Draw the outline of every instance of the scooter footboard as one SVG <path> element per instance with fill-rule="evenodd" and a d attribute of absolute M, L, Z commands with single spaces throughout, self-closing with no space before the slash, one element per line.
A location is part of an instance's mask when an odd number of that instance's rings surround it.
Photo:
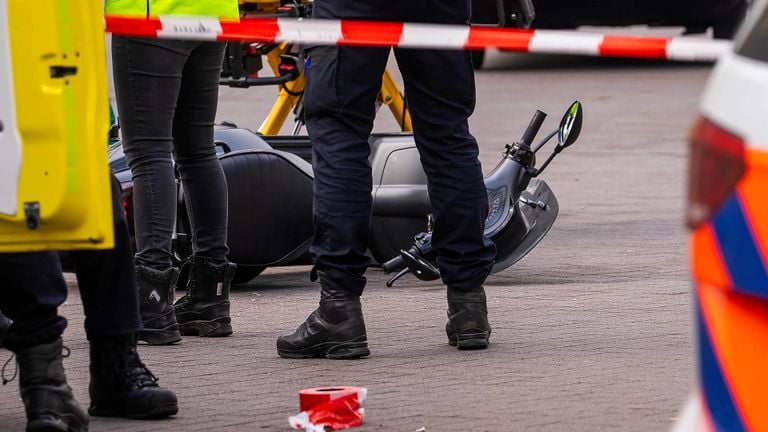
<path fill-rule="evenodd" d="M 558 202 L 553 192 L 543 180 L 533 179 L 526 190 L 522 192 L 520 199 L 516 203 L 512 221 L 493 239 L 497 248 L 497 256 L 492 273 L 501 271 L 511 266 L 530 252 L 541 240 L 553 225 L 559 210 Z"/>

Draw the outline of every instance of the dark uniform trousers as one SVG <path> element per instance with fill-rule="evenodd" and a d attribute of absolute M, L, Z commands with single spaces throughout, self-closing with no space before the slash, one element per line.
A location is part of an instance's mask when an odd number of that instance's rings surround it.
<path fill-rule="evenodd" d="M 112 199 L 115 235 L 115 248 L 111 250 L 73 252 L 76 268 L 77 278 L 85 315 L 85 330 L 89 340 L 140 331 L 141 327 L 132 249 L 130 244 L 127 224 L 120 198 L 120 186 L 113 176 L 112 183 Z M 0 254 L 0 311 L 14 321 L 3 339 L 3 346 L 13 350 L 51 342 L 60 337 L 67 324 L 66 319 L 58 315 L 57 309 L 67 298 L 67 289 L 57 254 L 52 252 Z"/>
<path fill-rule="evenodd" d="M 313 166 L 315 177 L 315 237 L 310 250 L 315 262 L 315 270 L 322 270 L 348 290 L 360 295 L 365 285 L 364 271 L 371 263 L 367 255 L 372 208 L 370 150 L 367 140 L 373 126 L 376 99 L 390 51 L 386 48 L 318 47 L 308 48 L 305 114 L 313 148 Z M 468 119 L 474 109 L 475 97 L 474 73 L 469 52 L 452 50 L 395 49 L 395 57 L 404 80 L 405 95 L 412 115 L 415 140 L 428 181 L 428 188 L 435 222 L 432 240 L 443 282 L 450 288 L 466 291 L 482 284 L 492 268 L 495 252 L 494 244 L 482 235 L 488 204 L 476 142 L 469 131 Z M 456 24 L 467 24 L 470 16 L 470 0 L 379 0 L 361 1 L 315 0 L 313 14 L 314 18 L 359 19 Z"/>

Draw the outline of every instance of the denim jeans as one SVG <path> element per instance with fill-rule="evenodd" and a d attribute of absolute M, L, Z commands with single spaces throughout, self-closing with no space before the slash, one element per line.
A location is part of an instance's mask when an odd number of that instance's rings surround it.
<path fill-rule="evenodd" d="M 133 175 L 134 213 L 137 248 L 136 263 L 163 272 L 172 266 L 171 245 L 176 213 L 176 185 L 174 171 L 174 159 L 182 185 L 191 226 L 193 254 L 216 265 L 226 262 L 227 192 L 226 181 L 215 151 L 213 132 L 218 99 L 218 83 L 225 45 L 215 42 L 156 40 L 112 36 L 113 69 L 118 112 L 126 158 Z"/>

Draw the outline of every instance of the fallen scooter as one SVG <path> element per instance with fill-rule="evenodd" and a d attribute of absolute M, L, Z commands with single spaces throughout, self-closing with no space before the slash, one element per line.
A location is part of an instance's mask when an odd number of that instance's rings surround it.
<path fill-rule="evenodd" d="M 310 162 L 311 148 L 307 136 L 263 136 L 231 124 L 216 127 L 215 140 L 228 185 L 229 207 L 228 244 L 230 250 L 229 259 L 239 266 L 235 283 L 247 282 L 268 267 L 309 263 L 308 251 L 313 231 L 312 218 L 313 174 Z M 501 162 L 485 179 L 490 204 L 485 233 L 496 243 L 498 256 L 493 272 L 505 269 L 527 254 L 545 235 L 554 222 L 558 211 L 557 200 L 547 184 L 537 177 L 557 154 L 577 139 L 582 123 L 582 106 L 576 101 L 564 116 L 559 128 L 531 149 L 531 143 L 546 115 L 538 111 L 521 141 L 507 146 Z M 412 135 L 408 133 L 373 134 L 370 139 L 373 182 L 373 208 L 369 252 L 374 261 L 383 265 L 386 272 L 399 272 L 390 283 L 409 272 L 425 280 L 437 278 L 439 274 L 434 266 L 429 232 L 422 233 L 431 213 L 426 180 Z M 178 266 L 191 255 L 193 231 L 187 214 L 183 186 L 179 183 L 176 231 L 173 251 Z M 118 146 L 110 155 L 111 165 L 123 185 L 126 214 L 132 219 L 131 174 Z M 553 153 L 539 168 L 535 168 L 535 153 L 556 135 L 559 139 Z"/>
<path fill-rule="evenodd" d="M 531 149 L 532 142 L 547 115 L 538 110 L 534 115 L 521 140 L 506 147 L 502 160 L 485 179 L 489 202 L 489 211 L 486 221 L 485 235 L 495 243 L 497 248 L 497 258 L 491 273 L 506 269 L 522 258 L 536 246 L 554 224 L 558 211 L 558 204 L 554 194 L 545 182 L 537 178 L 561 151 L 575 142 L 581 130 L 583 113 L 580 102 L 574 102 L 563 117 L 557 130 L 547 135 L 542 141 Z M 440 275 L 434 261 L 430 232 L 423 232 L 415 235 L 413 245 L 408 249 L 401 250 L 399 255 L 381 265 L 386 273 L 398 272 L 385 284 L 390 287 L 400 278 L 409 273 L 424 281 L 439 279 Z M 558 142 L 550 155 L 537 169 L 535 153 L 556 135 Z"/>

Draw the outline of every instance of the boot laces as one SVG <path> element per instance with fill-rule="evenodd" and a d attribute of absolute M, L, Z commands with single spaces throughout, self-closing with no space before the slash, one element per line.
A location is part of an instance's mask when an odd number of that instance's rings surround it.
<path fill-rule="evenodd" d="M 18 367 L 14 361 L 14 370 L 13 374 L 10 378 L 6 378 L 6 369 L 9 364 L 15 357 L 15 353 L 12 353 L 8 360 L 4 364 L 0 373 L 1 378 L 2 376 L 2 384 L 5 385 L 13 381 L 16 377 L 18 373 Z"/>
<path fill-rule="evenodd" d="M 6 385 L 11 382 L 14 381 L 18 374 L 18 366 L 16 362 L 13 362 L 14 371 L 12 376 L 10 378 L 6 378 L 6 369 L 11 362 L 15 359 L 16 355 L 12 352 L 10 357 L 6 361 L 0 371 L 0 376 L 2 379 L 2 385 Z M 62 357 L 64 358 L 69 357 L 71 352 L 69 348 L 63 345 L 62 350 Z"/>
<path fill-rule="evenodd" d="M 141 361 L 135 348 L 129 350 L 127 354 L 126 365 L 124 373 L 125 375 L 130 381 L 134 387 L 139 388 L 149 386 L 155 386 L 158 380 L 146 366 Z"/>

